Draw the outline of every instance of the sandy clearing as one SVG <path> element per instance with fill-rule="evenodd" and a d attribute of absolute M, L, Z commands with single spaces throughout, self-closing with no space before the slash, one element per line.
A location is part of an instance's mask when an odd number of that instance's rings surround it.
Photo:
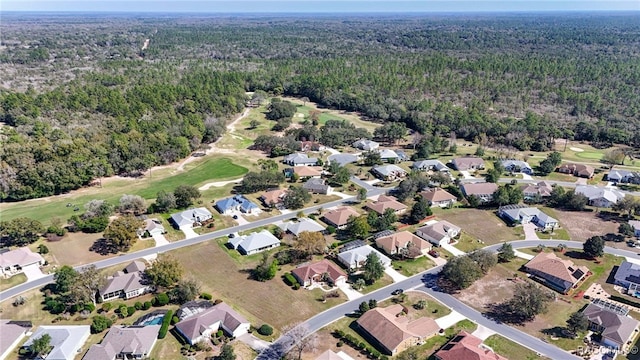
<path fill-rule="evenodd" d="M 585 150 L 580 148 L 574 147 L 570 147 L 570 151 L 571 150 L 575 152 L 582 152 Z"/>
<path fill-rule="evenodd" d="M 200 191 L 204 191 L 207 190 L 212 187 L 221 187 L 232 183 L 236 183 L 240 182 L 243 178 L 240 178 L 232 180 L 215 182 L 208 183 L 200 187 L 199 188 Z"/>

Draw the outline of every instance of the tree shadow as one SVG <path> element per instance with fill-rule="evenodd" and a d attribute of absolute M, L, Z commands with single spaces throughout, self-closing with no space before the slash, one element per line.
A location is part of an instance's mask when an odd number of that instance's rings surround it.
<path fill-rule="evenodd" d="M 619 265 L 615 265 L 609 273 L 609 274 L 606 280 L 606 283 L 611 284 L 615 284 L 615 275 L 617 272 L 619 268 Z"/>
<path fill-rule="evenodd" d="M 590 260 L 583 252 L 572 250 L 568 250 L 570 251 L 565 251 L 564 255 L 568 257 L 573 259 L 577 259 Z"/>
<path fill-rule="evenodd" d="M 572 332 L 568 329 L 564 327 L 558 326 L 554 326 L 554 327 L 541 330 L 542 333 L 549 336 L 557 338 L 565 338 L 570 339 L 575 338 L 576 334 Z"/>
<path fill-rule="evenodd" d="M 507 303 L 501 303 L 497 304 L 493 304 L 487 305 L 487 310 L 482 314 L 486 317 L 495 321 L 499 323 L 504 323 L 514 325 L 523 326 L 525 322 L 529 321 L 530 319 L 525 318 L 511 309 L 510 308 Z"/>
<path fill-rule="evenodd" d="M 627 221 L 626 216 L 622 216 L 618 213 L 605 210 L 601 210 L 597 212 L 596 217 L 606 221 L 619 222 L 623 222 Z"/>
<path fill-rule="evenodd" d="M 96 240 L 93 244 L 89 249 L 89 251 L 95 252 L 99 254 L 104 256 L 112 254 L 116 254 L 118 253 L 118 249 L 110 243 L 104 238 L 99 238 L 101 239 Z"/>

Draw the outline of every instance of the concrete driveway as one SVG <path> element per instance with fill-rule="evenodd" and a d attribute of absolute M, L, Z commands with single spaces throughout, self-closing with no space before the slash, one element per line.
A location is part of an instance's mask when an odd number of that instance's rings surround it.
<path fill-rule="evenodd" d="M 152 236 L 155 241 L 155 247 L 161 246 L 169 244 L 169 242 L 163 234 L 154 234 Z"/>
<path fill-rule="evenodd" d="M 359 292 L 352 288 L 350 284 L 345 283 L 337 287 L 347 296 L 348 300 L 352 300 L 357 299 L 363 296 L 363 294 Z"/>
<path fill-rule="evenodd" d="M 27 281 L 31 281 L 46 276 L 40 269 L 39 265 L 35 264 L 23 267 L 23 271 L 27 278 Z"/>
<path fill-rule="evenodd" d="M 522 224 L 525 236 L 525 240 L 541 240 L 538 236 L 536 231 L 537 227 L 535 224 L 531 223 Z"/>
<path fill-rule="evenodd" d="M 461 321 L 467 319 L 463 315 L 454 310 L 450 313 L 450 314 L 439 318 L 435 320 L 438 325 L 441 329 L 445 329 L 450 327 Z"/>
<path fill-rule="evenodd" d="M 458 249 L 454 246 L 450 244 L 442 244 L 441 247 L 455 256 L 462 256 L 466 254 L 466 253 Z"/>
<path fill-rule="evenodd" d="M 181 229 L 185 235 L 185 238 L 188 239 L 193 238 L 199 236 L 191 227 L 183 227 Z"/>
<path fill-rule="evenodd" d="M 259 352 L 269 347 L 270 343 L 261 339 L 258 338 L 252 334 L 246 333 L 244 334 L 239 336 L 235 339 L 244 343 L 256 351 Z"/>
<path fill-rule="evenodd" d="M 394 282 L 398 282 L 407 279 L 407 277 L 403 275 L 391 267 L 387 267 L 384 272 L 392 278 Z"/>

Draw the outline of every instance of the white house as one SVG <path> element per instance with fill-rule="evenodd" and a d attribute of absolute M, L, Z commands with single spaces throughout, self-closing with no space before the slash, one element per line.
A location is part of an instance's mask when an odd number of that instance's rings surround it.
<path fill-rule="evenodd" d="M 107 334 L 103 339 L 101 343 L 92 345 L 84 356 L 82 360 L 105 360 L 128 359 L 144 359 L 148 358 L 157 340 L 158 335 L 161 325 L 131 326 L 127 326 L 117 325 L 110 328 Z"/>
<path fill-rule="evenodd" d="M 108 277 L 106 283 L 98 292 L 103 301 L 109 301 L 122 298 L 129 299 L 142 295 L 153 290 L 153 286 L 145 281 L 143 273 L 147 266 L 141 261 L 134 261 L 125 268 L 125 271 L 119 271 L 112 276 Z"/>
<path fill-rule="evenodd" d="M 318 158 L 310 158 L 304 153 L 295 153 L 291 154 L 285 156 L 283 162 L 291 166 L 313 166 L 317 164 Z"/>
<path fill-rule="evenodd" d="M 435 245 L 440 246 L 444 244 L 451 243 L 453 239 L 459 235 L 461 231 L 461 228 L 444 220 L 443 220 L 421 227 L 416 230 L 416 235 L 430 242 Z"/>
<path fill-rule="evenodd" d="M 175 225 L 179 229 L 187 228 L 191 228 L 201 226 L 202 222 L 208 221 L 213 217 L 210 211 L 204 207 L 198 207 L 200 208 L 189 209 L 178 213 L 172 214 L 170 219 Z"/>
<path fill-rule="evenodd" d="M 424 171 L 432 171 L 449 172 L 449 168 L 438 160 L 421 160 L 419 161 L 415 161 L 412 166 L 413 169 Z"/>
<path fill-rule="evenodd" d="M 299 236 L 303 232 L 324 232 L 326 228 L 317 222 L 312 219 L 307 218 L 303 218 L 296 222 L 286 222 L 278 225 L 279 228 L 296 236 Z"/>
<path fill-rule="evenodd" d="M 32 345 L 33 341 L 40 338 L 46 334 L 50 336 L 50 345 L 52 348 L 48 354 L 41 359 L 46 360 L 73 360 L 80 352 L 84 344 L 87 340 L 90 334 L 90 325 L 43 325 L 38 328 L 22 346 L 24 348 L 28 348 Z"/>
<path fill-rule="evenodd" d="M 352 144 L 353 147 L 364 151 L 371 151 L 379 148 L 379 143 L 376 142 L 371 140 L 365 139 L 360 139 Z"/>
<path fill-rule="evenodd" d="M 553 230 L 559 226 L 558 220 L 546 214 L 539 209 L 534 207 L 528 207 L 524 205 L 507 205 L 505 206 L 501 206 L 498 211 L 498 215 L 513 223 L 522 223 L 520 224 L 533 223 L 545 230 Z"/>
<path fill-rule="evenodd" d="M 395 163 L 399 161 L 400 159 L 399 155 L 393 150 L 389 149 L 382 149 L 379 153 L 381 160 L 384 161 L 391 163 Z"/>
<path fill-rule="evenodd" d="M 390 181 L 402 178 L 406 176 L 407 172 L 399 166 L 392 164 L 387 165 L 382 165 L 373 167 L 371 171 L 375 176 L 382 180 Z"/>
<path fill-rule="evenodd" d="M 212 333 L 217 332 L 220 328 L 228 335 L 235 337 L 242 335 L 248 332 L 250 327 L 250 323 L 243 316 L 239 314 L 228 305 L 224 303 L 220 303 L 203 311 L 187 317 L 176 324 L 175 327 L 180 334 L 192 345 L 210 337 Z"/>
<path fill-rule="evenodd" d="M 597 186 L 591 185 L 582 185 L 576 187 L 575 193 L 585 195 L 589 200 L 589 205 L 597 207 L 602 207 L 607 208 L 611 207 L 615 204 L 620 200 L 624 198 L 624 193 L 614 188 Z"/>
<path fill-rule="evenodd" d="M 240 236 L 229 239 L 228 244 L 233 248 L 238 250 L 242 255 L 250 255 L 271 249 L 280 246 L 280 240 L 273 235 L 272 233 L 265 229 L 259 232 L 254 232 L 246 236 Z"/>
<path fill-rule="evenodd" d="M 513 173 L 522 173 L 531 175 L 533 174 L 533 170 L 527 162 L 518 160 L 509 159 L 507 160 L 502 160 L 501 162 L 506 171 Z"/>
<path fill-rule="evenodd" d="M 369 245 L 365 245 L 339 253 L 338 256 L 338 260 L 345 266 L 350 269 L 357 269 L 363 266 L 367 258 L 370 253 L 376 253 L 378 257 L 381 261 L 384 267 L 389 267 L 391 264 L 391 260 L 386 256 L 375 249 Z"/>
<path fill-rule="evenodd" d="M 24 268 L 30 266 L 38 267 L 44 265 L 45 261 L 43 257 L 40 254 L 32 252 L 28 247 L 22 247 L 0 254 L 0 272 L 5 277 L 10 277 L 16 274 L 24 272 Z"/>
<path fill-rule="evenodd" d="M 640 238 L 640 221 L 636 220 L 632 220 L 628 222 L 630 226 L 634 229 L 634 234 L 635 236 Z"/>
<path fill-rule="evenodd" d="M 30 322 L 14 322 L 6 320 L 0 320 L 0 359 L 6 359 L 9 355 L 18 345 L 26 335 L 32 326 Z"/>

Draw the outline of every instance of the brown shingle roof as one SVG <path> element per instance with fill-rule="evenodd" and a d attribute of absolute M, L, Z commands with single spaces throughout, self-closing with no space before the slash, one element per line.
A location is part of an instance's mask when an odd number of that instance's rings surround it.
<path fill-rule="evenodd" d="M 357 321 L 358 325 L 378 341 L 383 346 L 387 349 L 392 352 L 401 344 L 406 340 L 413 337 L 423 339 L 435 334 L 439 331 L 439 327 L 433 319 L 424 317 L 411 321 L 405 316 L 396 316 L 404 310 L 403 305 L 396 304 L 385 308 L 378 307 L 370 310 L 363 314 Z"/>
<path fill-rule="evenodd" d="M 566 173 L 571 173 L 578 176 L 591 177 L 594 173 L 594 168 L 588 165 L 571 163 L 566 163 L 561 165 L 558 169 L 558 171 Z"/>
<path fill-rule="evenodd" d="M 489 195 L 495 193 L 498 189 L 498 185 L 494 183 L 490 183 L 486 182 L 487 183 L 471 183 L 462 185 L 464 192 L 467 196 L 472 195 Z"/>
<path fill-rule="evenodd" d="M 260 200 L 262 200 L 263 201 L 265 205 L 277 204 L 281 202 L 284 195 L 287 191 L 287 189 L 273 189 L 275 190 L 271 190 L 267 191 L 261 195 Z"/>
<path fill-rule="evenodd" d="M 389 254 L 397 253 L 397 249 L 402 249 L 407 247 L 408 243 L 412 243 L 416 246 L 421 250 L 430 249 L 431 245 L 428 241 L 424 240 L 417 236 L 407 231 L 404 231 L 396 233 L 390 235 L 381 237 L 376 240 L 376 245 L 383 250 Z"/>
<path fill-rule="evenodd" d="M 452 161 L 454 165 L 457 170 L 462 171 L 470 169 L 475 166 L 475 167 L 479 167 L 484 165 L 484 161 L 482 158 L 474 157 L 459 157 L 461 158 L 456 158 Z"/>
<path fill-rule="evenodd" d="M 339 267 L 331 261 L 325 259 L 319 262 L 308 264 L 300 266 L 292 271 L 295 276 L 303 282 L 318 275 L 323 276 L 321 275 L 328 272 L 331 281 L 336 282 L 338 278 L 347 276 L 345 272 Z"/>
<path fill-rule="evenodd" d="M 338 226 L 346 225 L 349 220 L 351 216 L 356 217 L 361 216 L 356 210 L 351 207 L 340 207 L 340 208 L 330 211 L 324 214 L 324 218 L 330 222 Z"/>
<path fill-rule="evenodd" d="M 9 267 L 17 265 L 22 267 L 23 266 L 28 265 L 39 262 L 44 262 L 43 258 L 40 254 L 32 252 L 28 247 L 22 247 L 0 254 L 0 266 L 5 267 Z"/>
<path fill-rule="evenodd" d="M 441 360 L 506 360 L 508 359 L 495 353 L 487 349 L 480 347 L 482 340 L 464 331 L 462 331 L 441 348 L 435 355 L 436 359 Z"/>
<path fill-rule="evenodd" d="M 392 196 L 380 195 L 377 200 L 378 201 L 372 202 L 367 204 L 366 207 L 380 214 L 384 214 L 385 210 L 390 208 L 396 211 L 406 210 L 408 208 L 405 204 L 398 202 L 396 198 Z"/>
<path fill-rule="evenodd" d="M 299 176 L 304 177 L 321 176 L 322 168 L 323 167 L 309 166 L 294 166 L 293 168 L 293 172 Z"/>
<path fill-rule="evenodd" d="M 538 194 L 543 197 L 550 196 L 553 189 L 551 185 L 547 182 L 543 181 L 535 184 L 528 184 L 521 186 L 524 195 L 531 194 Z"/>
<path fill-rule="evenodd" d="M 450 200 L 456 201 L 457 199 L 456 197 L 445 190 L 440 188 L 432 188 L 424 191 L 419 194 L 426 200 L 432 203 Z"/>
<path fill-rule="evenodd" d="M 550 275 L 574 284 L 585 274 L 589 272 L 588 268 L 584 266 L 576 266 L 571 260 L 562 260 L 553 253 L 549 252 L 541 252 L 528 262 L 525 265 L 526 268 Z"/>

